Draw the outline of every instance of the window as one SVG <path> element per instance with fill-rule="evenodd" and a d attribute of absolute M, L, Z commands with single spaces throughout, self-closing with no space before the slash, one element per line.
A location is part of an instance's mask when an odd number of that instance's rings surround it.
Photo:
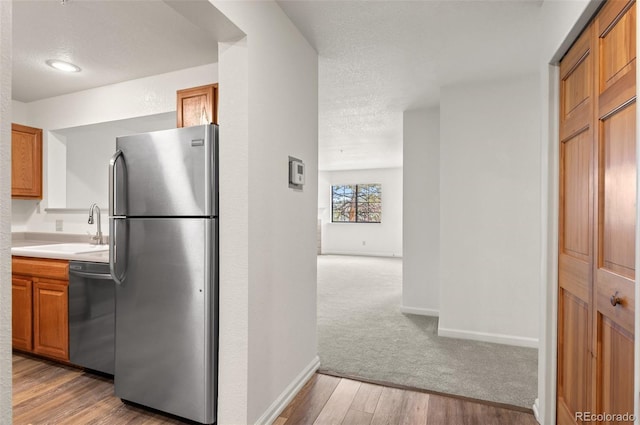
<path fill-rule="evenodd" d="M 332 186 L 332 222 L 381 223 L 381 184 L 360 184 L 358 185 L 338 185 Z"/>

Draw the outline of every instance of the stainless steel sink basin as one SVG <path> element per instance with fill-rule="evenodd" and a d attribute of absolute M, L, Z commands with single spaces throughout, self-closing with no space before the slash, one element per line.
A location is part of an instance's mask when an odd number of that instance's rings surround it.
<path fill-rule="evenodd" d="M 13 251 L 35 252 L 55 254 L 82 254 L 87 253 L 108 251 L 109 249 L 108 245 L 92 245 L 88 243 L 64 243 L 60 244 L 52 244 L 32 246 L 14 248 Z"/>

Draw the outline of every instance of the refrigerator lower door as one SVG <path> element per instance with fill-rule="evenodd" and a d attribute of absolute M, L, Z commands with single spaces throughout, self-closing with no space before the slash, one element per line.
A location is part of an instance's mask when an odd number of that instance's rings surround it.
<path fill-rule="evenodd" d="M 216 260 L 216 223 L 214 219 L 188 218 L 150 218 L 146 219 L 127 219 L 126 235 L 118 234 L 115 244 L 127 243 L 126 267 L 122 284 L 116 286 L 116 325 L 115 394 L 123 399 L 202 423 L 213 423 L 215 419 L 216 397 L 216 299 L 217 295 Z"/>

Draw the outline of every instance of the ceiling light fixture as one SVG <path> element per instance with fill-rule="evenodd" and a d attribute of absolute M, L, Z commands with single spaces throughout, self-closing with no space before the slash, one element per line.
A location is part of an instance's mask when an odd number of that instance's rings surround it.
<path fill-rule="evenodd" d="M 55 69 L 66 72 L 80 72 L 81 68 L 71 63 L 59 60 L 58 60 L 48 59 L 50 60 L 46 60 L 46 64 Z"/>

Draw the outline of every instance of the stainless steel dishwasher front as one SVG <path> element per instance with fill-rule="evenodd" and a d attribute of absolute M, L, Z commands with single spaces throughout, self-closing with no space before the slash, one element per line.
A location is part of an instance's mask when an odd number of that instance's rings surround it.
<path fill-rule="evenodd" d="M 110 275 L 108 263 L 69 261 L 69 346 L 71 363 L 93 370 L 113 375 L 114 371 L 115 327 L 115 284 Z"/>

